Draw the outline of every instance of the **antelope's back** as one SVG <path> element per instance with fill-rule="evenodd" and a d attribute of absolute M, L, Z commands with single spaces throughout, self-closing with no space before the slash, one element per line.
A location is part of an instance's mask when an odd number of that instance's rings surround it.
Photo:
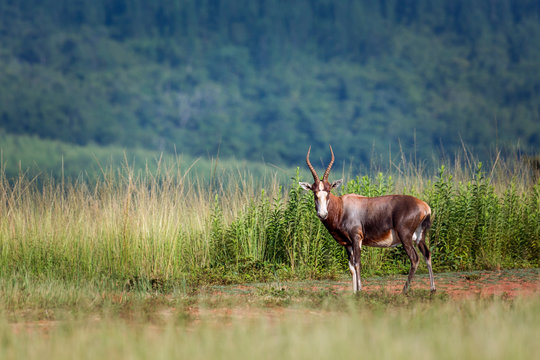
<path fill-rule="evenodd" d="M 406 227 L 412 229 L 416 229 L 427 216 L 431 214 L 431 210 L 428 204 L 421 200 L 409 195 L 389 195 L 377 197 L 366 197 L 355 194 L 343 195 L 344 225 L 351 230 L 361 226 L 365 236 L 373 238 L 380 238 L 385 236 L 389 231 L 398 227 Z"/>

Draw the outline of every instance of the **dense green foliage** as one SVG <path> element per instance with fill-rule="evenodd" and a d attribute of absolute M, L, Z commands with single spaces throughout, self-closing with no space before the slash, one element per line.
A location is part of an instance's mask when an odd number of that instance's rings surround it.
<path fill-rule="evenodd" d="M 434 268 L 438 270 L 492 269 L 502 267 L 538 266 L 540 259 L 540 181 L 520 195 L 516 190 L 514 181 L 501 197 L 495 193 L 494 187 L 486 177 L 479 164 L 475 177 L 465 184 L 452 182 L 452 177 L 441 168 L 439 177 L 435 178 L 420 194 L 415 194 L 429 203 L 434 214 L 432 228 L 429 236 Z M 211 256 L 215 264 L 231 264 L 237 267 L 239 259 L 278 262 L 292 268 L 299 267 L 313 274 L 334 272 L 338 269 L 347 269 L 345 250 L 334 241 L 315 214 L 312 194 L 301 189 L 296 180 L 289 192 L 288 201 L 284 203 L 279 198 L 270 206 L 270 200 L 263 195 L 256 204 L 250 204 L 238 218 L 227 227 L 221 222 L 212 228 L 212 238 L 217 241 L 218 254 Z M 397 272 L 408 272 L 410 264 L 403 248 L 381 249 L 363 247 L 363 272 L 382 274 Z M 354 192 L 366 196 L 378 196 L 393 193 L 392 178 L 380 175 L 374 180 L 366 176 L 350 180 L 342 193 Z M 219 215 L 219 207 L 213 213 Z"/>
<path fill-rule="evenodd" d="M 365 0 L 231 1 L 57 0 L 0 0 L 0 128 L 9 133 L 26 134 L 77 144 L 116 145 L 182 153 L 197 156 L 220 153 L 224 157 L 297 165 L 311 143 L 315 159 L 324 155 L 330 142 L 341 156 L 365 165 L 374 154 L 396 154 L 400 147 L 428 161 L 440 155 L 439 148 L 451 154 L 464 142 L 483 159 L 495 145 L 519 144 L 526 152 L 540 148 L 540 2 L 533 0 L 470 1 L 444 0 L 439 1 Z"/>

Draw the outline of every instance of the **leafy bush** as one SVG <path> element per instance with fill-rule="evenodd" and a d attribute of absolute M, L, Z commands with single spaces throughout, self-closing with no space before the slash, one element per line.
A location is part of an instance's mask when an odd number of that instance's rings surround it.
<path fill-rule="evenodd" d="M 503 195 L 497 195 L 482 169 L 482 164 L 478 163 L 475 177 L 466 183 L 457 182 L 441 167 L 437 178 L 427 186 L 419 196 L 432 206 L 433 222 L 429 238 L 434 267 L 439 271 L 450 270 L 490 269 L 504 267 L 534 266 L 539 260 L 538 250 L 540 209 L 539 198 L 540 180 L 526 192 L 518 194 L 513 181 Z M 265 262 L 284 264 L 292 269 L 313 274 L 347 270 L 346 252 L 333 239 L 316 216 L 311 193 L 305 192 L 297 184 L 300 179 L 296 174 L 285 203 L 281 197 L 272 200 L 262 192 L 258 200 L 250 202 L 232 223 L 226 226 L 223 222 L 219 205 L 214 210 L 213 219 L 220 219 L 217 223 L 212 223 L 212 234 L 220 239 L 215 245 L 223 255 L 214 257 L 216 263 L 238 263 L 238 259 L 252 259 Z M 370 274 L 407 273 L 409 268 L 409 260 L 402 247 L 387 249 L 363 247 L 363 272 Z M 392 177 L 380 173 L 373 179 L 367 176 L 357 177 L 347 183 L 342 193 L 356 193 L 366 196 L 379 196 L 391 193 L 394 188 Z"/>

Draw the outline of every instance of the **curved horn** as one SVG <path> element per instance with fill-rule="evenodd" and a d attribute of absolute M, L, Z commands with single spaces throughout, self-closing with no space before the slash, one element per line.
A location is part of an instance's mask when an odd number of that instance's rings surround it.
<path fill-rule="evenodd" d="M 310 146 L 308 150 L 306 158 L 306 162 L 311 172 L 315 182 L 319 182 L 319 179 L 317 174 L 314 168 L 311 164 L 309 158 L 311 146 Z"/>
<path fill-rule="evenodd" d="M 330 172 L 330 171 L 335 159 L 334 156 L 334 154 L 331 145 L 329 145 L 330 147 L 331 155 L 332 157 L 330 162 L 323 176 L 323 181 L 328 181 L 328 176 Z"/>

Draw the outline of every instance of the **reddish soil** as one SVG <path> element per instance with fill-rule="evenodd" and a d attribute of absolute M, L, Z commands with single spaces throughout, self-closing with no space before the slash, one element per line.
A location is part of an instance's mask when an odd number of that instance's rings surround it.
<path fill-rule="evenodd" d="M 327 311 L 283 306 L 278 300 L 291 294 L 330 293 L 340 296 L 352 292 L 350 279 L 344 279 L 336 281 L 294 281 L 278 283 L 251 284 L 226 286 L 210 286 L 203 289 L 194 297 L 202 296 L 204 305 L 197 302 L 184 310 L 189 316 L 191 325 L 196 325 L 202 320 L 213 322 L 218 326 L 227 325 L 234 319 L 254 319 L 265 318 L 272 322 L 295 313 L 314 316 L 328 316 Z M 453 299 L 464 299 L 472 297 L 495 297 L 512 298 L 519 296 L 540 296 L 540 268 L 526 269 L 448 273 L 439 273 L 434 276 L 438 293 L 446 293 Z M 363 279 L 363 291 L 370 293 L 381 291 L 397 294 L 401 292 L 406 276 L 395 276 Z M 10 323 L 14 333 L 28 333 L 37 332 L 46 335 L 59 324 L 57 320 L 39 320 L 33 321 Z M 429 277 L 420 273 L 414 280 L 411 287 L 411 291 L 429 291 Z M 165 306 L 157 306 L 153 317 L 165 320 L 171 318 L 179 309 Z M 98 322 L 102 319 L 99 315 L 88 317 L 91 321 Z M 258 299 L 256 306 L 249 306 L 252 299 Z M 263 305 L 266 297 L 269 301 L 268 306 Z"/>
<path fill-rule="evenodd" d="M 446 293 L 452 298 L 456 299 L 480 296 L 480 297 L 501 296 L 512 298 L 518 296 L 531 296 L 540 294 L 540 268 L 531 269 L 516 269 L 492 271 L 456 272 L 435 274 L 436 291 Z M 283 287 L 290 289 L 294 288 L 310 291 L 327 291 L 338 293 L 352 291 L 352 285 L 349 278 L 337 281 L 326 281 L 284 282 Z M 370 293 L 382 290 L 397 294 L 401 292 L 407 276 L 401 275 L 399 276 L 375 277 L 362 279 L 363 291 Z M 261 283 L 257 285 L 242 285 L 227 287 L 216 287 L 209 293 L 214 294 L 240 295 L 253 293 L 257 287 L 261 287 Z M 429 290 L 429 279 L 427 274 L 417 274 L 413 280 L 410 290 Z"/>
<path fill-rule="evenodd" d="M 337 281 L 294 281 L 278 283 L 249 284 L 225 286 L 211 286 L 201 291 L 201 295 L 212 303 L 215 299 L 215 306 L 202 306 L 196 305 L 187 309 L 196 323 L 202 319 L 210 319 L 219 325 L 227 325 L 234 319 L 242 319 L 265 318 L 272 322 L 297 313 L 313 316 L 327 316 L 329 312 L 321 309 L 298 308 L 290 307 L 279 303 L 279 299 L 285 299 L 289 296 L 309 296 L 310 293 L 323 295 L 329 293 L 339 296 L 350 294 L 353 290 L 349 279 L 344 278 Z M 447 294 L 452 299 L 464 299 L 478 297 L 501 297 L 507 299 L 523 296 L 540 296 L 540 269 L 519 269 L 517 270 L 486 271 L 447 273 L 441 273 L 434 275 L 438 294 Z M 363 279 L 363 292 L 374 293 L 382 291 L 397 295 L 401 293 L 406 277 L 406 276 L 375 277 Z M 420 274 L 415 277 L 410 291 L 429 291 L 429 277 L 425 274 Z M 261 305 L 260 300 L 266 297 L 270 300 L 267 306 Z M 253 306 L 248 305 L 255 298 L 259 299 L 259 305 Z M 229 306 L 227 299 L 233 299 Z"/>
<path fill-rule="evenodd" d="M 538 294 L 540 290 L 540 279 L 538 271 L 533 271 L 529 273 L 527 268 L 523 273 L 518 271 L 483 271 L 471 273 L 465 273 L 439 274 L 435 276 L 436 287 L 438 292 L 444 292 L 454 299 L 473 297 L 478 296 L 482 297 L 497 296 L 503 296 L 512 298 L 518 296 L 530 296 L 534 294 Z M 383 288 L 391 292 L 400 293 L 406 278 L 405 276 L 399 279 L 393 279 L 389 281 L 384 285 L 376 284 L 372 285 L 366 284 L 365 291 L 374 291 Z M 426 276 L 413 280 L 411 289 L 429 289 L 429 280 Z"/>

